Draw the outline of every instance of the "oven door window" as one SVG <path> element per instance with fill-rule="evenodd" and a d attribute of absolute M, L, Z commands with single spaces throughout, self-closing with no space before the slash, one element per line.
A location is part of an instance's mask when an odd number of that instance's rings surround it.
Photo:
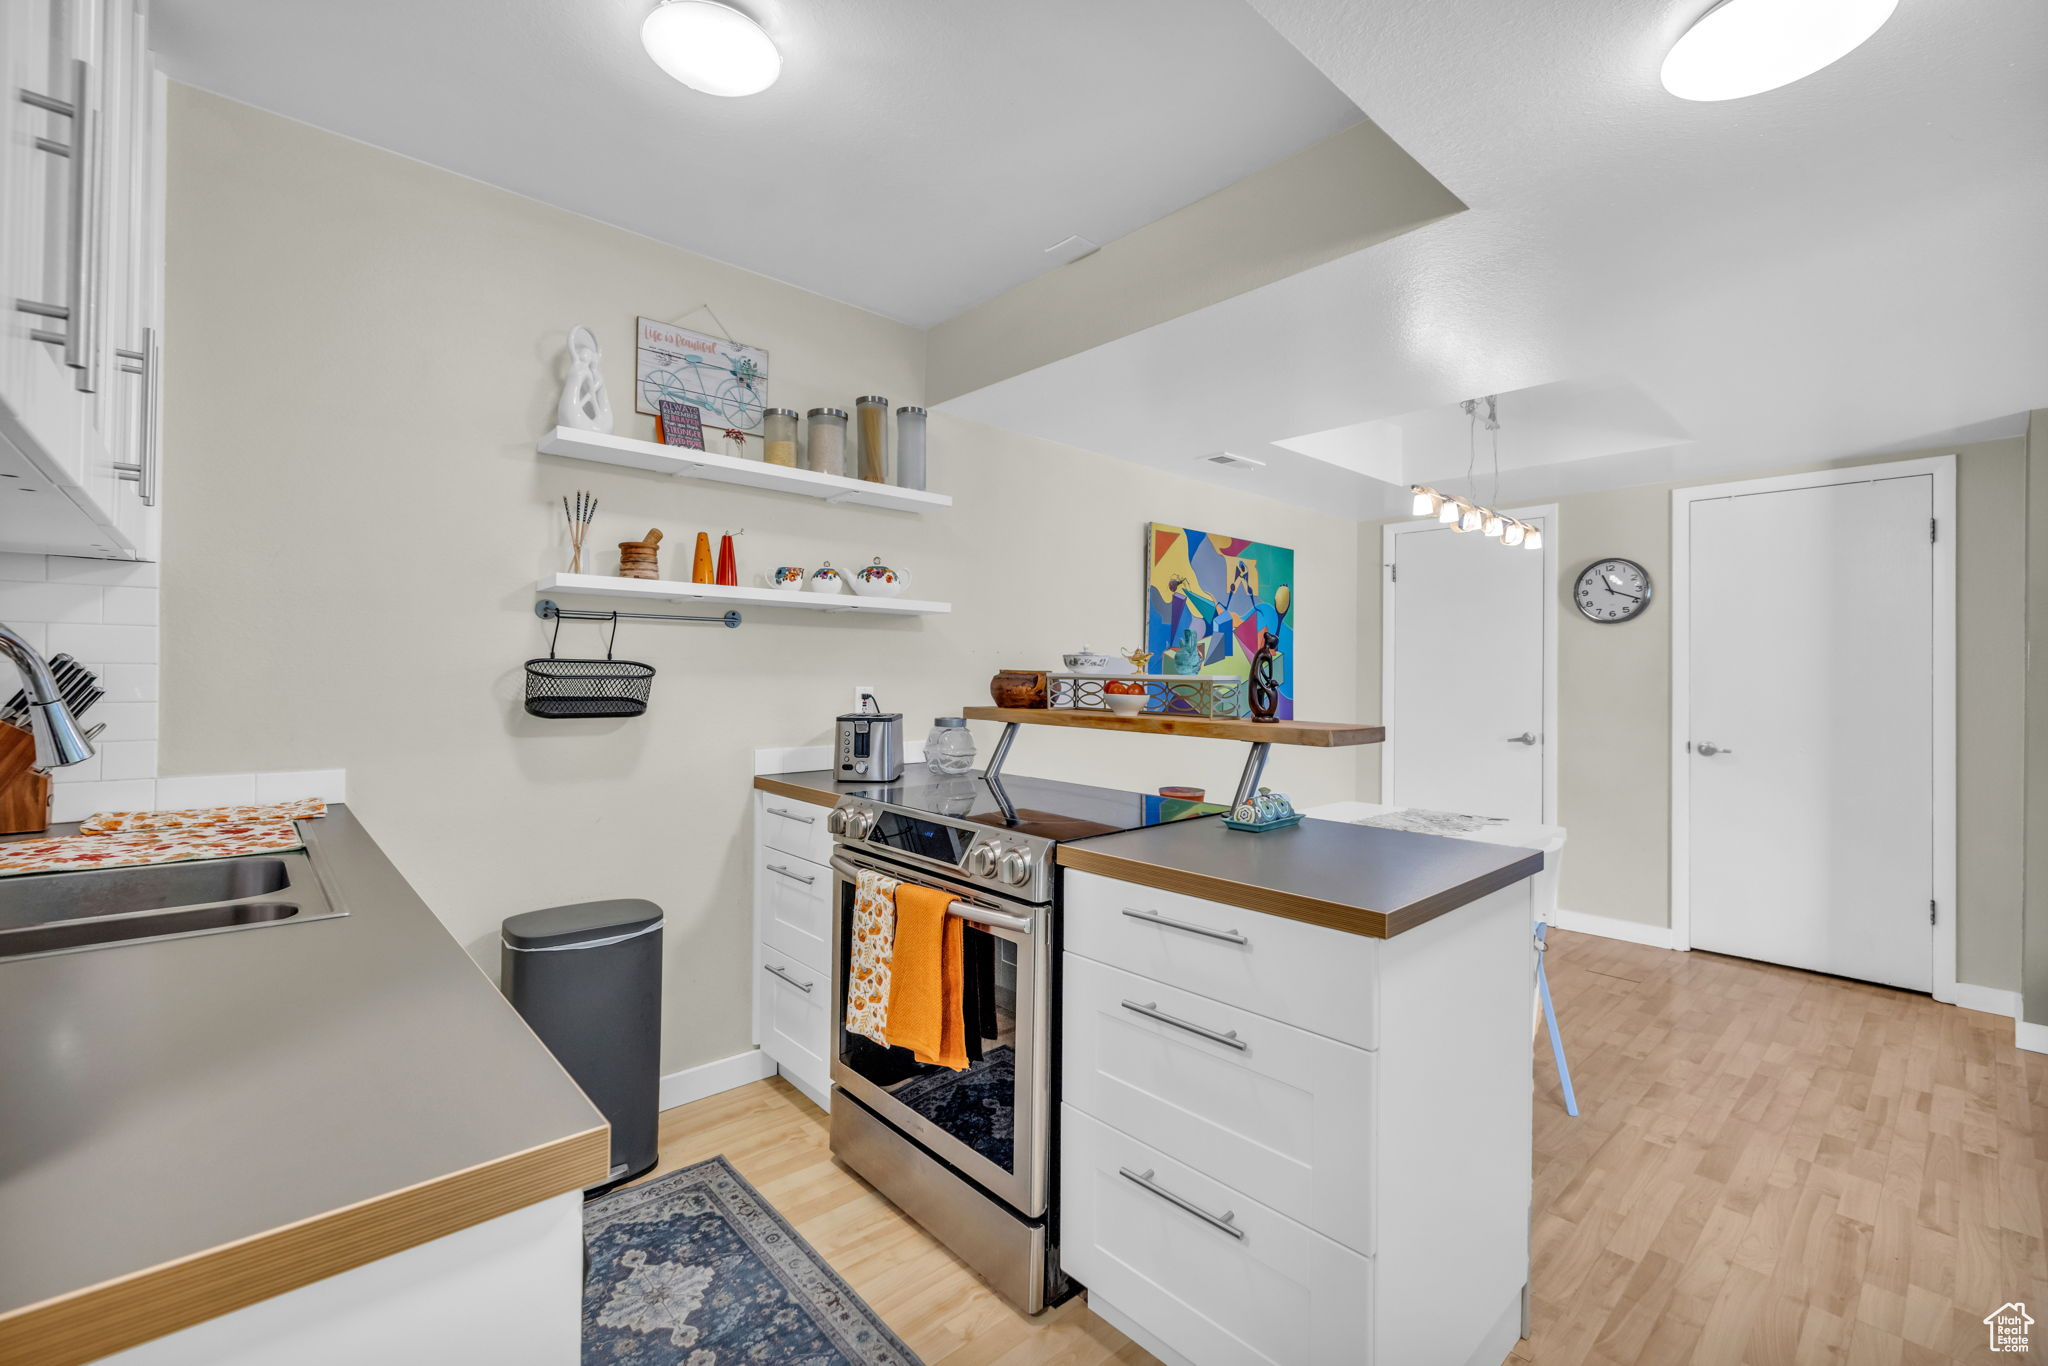
<path fill-rule="evenodd" d="M 837 1021 L 839 1061 L 899 1103 L 1007 1173 L 1016 1171 L 1016 1014 L 1017 955 L 1014 944 L 971 923 L 963 923 L 963 967 L 960 997 L 969 1067 L 959 1072 L 917 1062 L 909 1050 L 881 1044 L 845 1029 L 843 1019 Z M 851 942 L 851 890 L 841 906 L 841 943 Z"/>

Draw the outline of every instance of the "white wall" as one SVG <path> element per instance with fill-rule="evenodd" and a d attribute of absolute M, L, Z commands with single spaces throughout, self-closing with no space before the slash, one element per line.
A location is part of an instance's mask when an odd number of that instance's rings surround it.
<path fill-rule="evenodd" d="M 1295 547 L 1301 714 L 1347 720 L 1356 699 L 1357 540 L 1351 522 L 934 414 L 930 483 L 958 500 L 952 511 L 917 517 L 536 456 L 533 441 L 552 422 L 567 328 L 588 323 L 601 339 L 622 434 L 652 432 L 630 403 L 633 317 L 674 318 L 707 301 L 736 335 L 771 352 L 770 400 L 801 409 L 879 392 L 902 404 L 922 397 L 924 336 L 900 324 L 252 109 L 174 85 L 170 104 L 166 398 L 163 765 L 170 774 L 346 767 L 352 807 L 481 965 L 496 973 L 498 922 L 533 907 L 607 897 L 648 897 L 669 913 L 664 1072 L 734 1054 L 749 1043 L 749 787 L 754 747 L 820 743 L 857 683 L 872 685 L 920 741 L 933 715 L 988 700 L 987 679 L 1002 666 L 1050 665 L 1065 648 L 1132 644 L 1140 632 L 1143 525 L 1157 519 Z M 580 487 L 598 492 L 600 547 L 662 527 L 675 575 L 697 530 L 738 530 L 742 572 L 880 557 L 915 574 L 914 595 L 952 601 L 951 616 L 891 619 L 756 609 L 741 629 L 627 622 L 619 651 L 658 667 L 649 714 L 626 722 L 545 722 L 521 710 L 522 661 L 547 650 L 532 584 L 559 564 L 560 497 Z M 1012 771 L 1136 787 L 1191 781 L 1227 791 L 1242 748 L 1216 742 L 1039 731 L 1019 739 Z M 1306 802 L 1352 797 L 1355 768 L 1348 754 L 1277 753 L 1270 778 Z M 564 650 L 602 651 L 599 627 L 569 625 Z"/>

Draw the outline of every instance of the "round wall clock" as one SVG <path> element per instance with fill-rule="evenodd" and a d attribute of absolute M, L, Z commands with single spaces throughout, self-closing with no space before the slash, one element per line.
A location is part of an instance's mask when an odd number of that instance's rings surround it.
<path fill-rule="evenodd" d="M 1640 564 L 1626 558 L 1608 557 L 1597 560 L 1584 569 L 1577 578 L 1574 591 L 1575 602 L 1582 614 L 1596 622 L 1612 624 L 1630 620 L 1641 614 L 1652 598 L 1653 588 L 1649 574 Z"/>

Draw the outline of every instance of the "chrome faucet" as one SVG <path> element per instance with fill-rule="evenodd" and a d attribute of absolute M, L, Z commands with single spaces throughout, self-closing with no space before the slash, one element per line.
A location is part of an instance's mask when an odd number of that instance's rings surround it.
<path fill-rule="evenodd" d="M 44 770 L 81 763 L 93 756 L 95 750 L 81 732 L 67 704 L 63 700 L 46 661 L 14 630 L 0 623 L 0 653 L 12 661 L 20 675 L 22 688 L 28 700 L 29 727 L 34 737 L 35 769 Z"/>

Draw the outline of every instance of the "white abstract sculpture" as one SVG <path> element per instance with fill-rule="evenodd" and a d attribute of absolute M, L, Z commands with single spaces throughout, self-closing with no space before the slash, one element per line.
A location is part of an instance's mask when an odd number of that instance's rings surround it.
<path fill-rule="evenodd" d="M 558 407 L 558 426 L 611 434 L 614 421 L 611 404 L 598 368 L 601 353 L 597 340 L 588 328 L 577 326 L 568 334 L 571 364 Z"/>

